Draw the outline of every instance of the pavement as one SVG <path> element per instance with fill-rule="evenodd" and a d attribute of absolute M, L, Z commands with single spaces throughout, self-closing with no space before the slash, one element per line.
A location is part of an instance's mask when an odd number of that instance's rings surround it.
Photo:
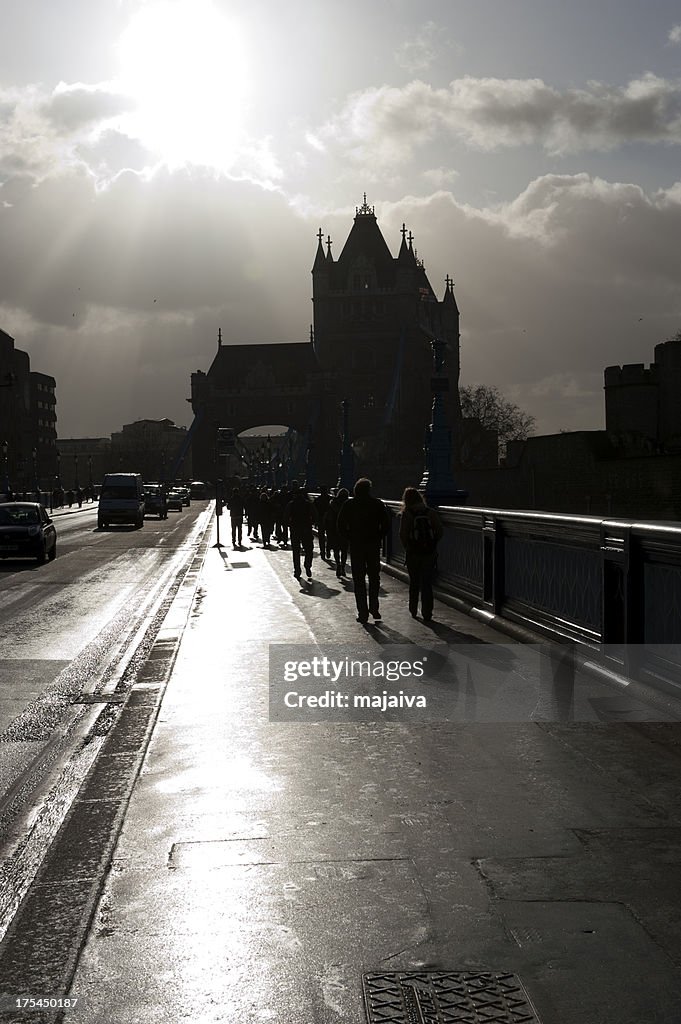
<path fill-rule="evenodd" d="M 364 627 L 356 622 L 352 587 L 315 558 L 312 583 L 293 579 L 289 551 L 218 549 L 212 533 L 180 589 L 149 657 L 112 726 L 45 864 L 0 951 L 4 1020 L 61 1020 L 56 1012 L 12 1011 L 9 996 L 76 998 L 64 1018 L 83 1024 L 181 1021 L 298 1024 L 541 1022 L 545 1024 L 679 1024 L 681 1020 L 681 733 L 677 724 L 604 684 L 580 680 L 569 701 L 554 677 L 544 693 L 533 673 L 532 653 L 482 623 L 436 601 L 434 625 L 410 618 L 404 582 L 383 575 L 380 622 Z M 366 660 L 372 668 L 409 662 L 412 674 L 359 680 L 302 675 L 315 658 Z M 304 699 L 324 693 L 377 698 L 372 708 L 287 707 L 285 693 Z M 399 693 L 423 697 L 428 707 L 384 708 L 380 700 Z M 295 660 L 298 678 L 279 687 L 281 673 Z M 415 663 L 428 664 L 424 676 L 413 675 Z"/>

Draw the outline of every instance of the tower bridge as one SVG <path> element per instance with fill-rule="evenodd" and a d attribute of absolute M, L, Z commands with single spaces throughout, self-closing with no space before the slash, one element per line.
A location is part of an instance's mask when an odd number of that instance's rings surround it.
<path fill-rule="evenodd" d="M 460 418 L 458 398 L 459 364 L 459 313 L 451 278 L 447 275 L 443 297 L 438 299 L 414 248 L 412 235 L 403 224 L 398 255 L 393 257 L 365 195 L 339 257 L 333 258 L 331 239 L 320 230 L 312 271 L 313 324 L 308 340 L 295 343 L 224 344 L 220 330 L 216 355 L 208 371 L 192 373 L 190 399 L 195 417 L 192 441 L 195 475 L 213 478 L 215 434 L 219 427 L 230 426 L 238 433 L 259 424 L 282 423 L 308 438 L 310 482 L 333 484 L 338 479 L 342 426 L 341 402 L 349 402 L 350 428 L 358 473 L 370 476 L 383 494 L 398 494 L 407 482 L 418 483 L 423 473 L 423 442 L 425 429 L 431 418 L 432 338 L 437 335 L 447 349 L 446 413 L 455 432 Z"/>

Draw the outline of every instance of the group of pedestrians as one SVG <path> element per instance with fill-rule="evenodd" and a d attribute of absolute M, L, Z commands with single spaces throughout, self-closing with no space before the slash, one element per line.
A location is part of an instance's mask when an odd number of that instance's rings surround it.
<path fill-rule="evenodd" d="M 339 488 L 332 496 L 327 487 L 321 487 L 319 494 L 313 501 L 296 480 L 289 487 L 274 491 L 234 488 L 226 503 L 230 516 L 233 548 L 242 548 L 244 519 L 249 538 L 269 549 L 273 536 L 280 547 L 291 547 L 294 577 L 300 580 L 304 571 L 309 581 L 312 577 L 314 531 L 316 527 L 320 557 L 334 563 L 337 578 L 345 578 L 349 556 L 358 622 L 366 625 L 370 618 L 381 620 L 379 600 L 381 554 L 382 543 L 390 528 L 390 514 L 386 505 L 372 494 L 372 481 L 361 477 L 355 484 L 351 496 L 346 488 Z M 437 563 L 437 546 L 444 532 L 437 511 L 428 507 L 416 487 L 407 487 L 403 493 L 399 535 L 405 550 L 405 558 L 409 581 L 409 609 L 412 616 L 417 618 L 420 601 L 423 621 L 430 622 L 433 615 L 433 580 Z"/>

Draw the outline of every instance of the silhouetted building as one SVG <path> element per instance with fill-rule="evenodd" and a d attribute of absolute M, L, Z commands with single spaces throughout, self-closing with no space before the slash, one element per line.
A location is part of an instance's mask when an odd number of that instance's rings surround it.
<path fill-rule="evenodd" d="M 659 451 L 681 451 L 681 337 L 657 345 L 654 350 L 655 360 L 649 367 L 639 364 L 606 367 L 605 375 L 606 430 L 613 435 L 638 435 L 655 443 Z"/>
<path fill-rule="evenodd" d="M 182 457 L 187 436 L 187 428 L 176 426 L 172 420 L 166 418 L 159 420 L 144 419 L 123 426 L 122 430 L 111 434 L 111 463 L 108 472 L 115 472 L 129 470 L 141 473 L 145 481 L 163 481 L 171 479 L 188 480 L 192 479 L 192 466 L 191 451 Z"/>
<path fill-rule="evenodd" d="M 7 480 L 12 490 L 21 492 L 33 490 L 37 485 L 44 489 L 51 487 L 57 470 L 56 425 L 56 380 L 51 376 L 30 370 L 30 356 L 25 352 L 15 348 L 14 339 L 0 328 L 0 420 L 1 468 L 0 491 L 4 491 Z"/>
<path fill-rule="evenodd" d="M 536 436 L 508 443 L 505 465 L 495 470 L 460 470 L 459 480 L 470 492 L 470 505 L 647 519 L 681 520 L 681 338 L 656 345 L 654 363 L 647 368 L 642 364 L 607 367 L 604 372 L 606 419 L 606 430 L 566 432 L 554 435 Z"/>
<path fill-rule="evenodd" d="M 112 471 L 111 437 L 100 437 L 98 438 L 60 438 L 57 443 L 59 455 L 59 475 L 63 488 L 88 487 L 97 487 L 102 481 L 104 474 Z"/>
<path fill-rule="evenodd" d="M 320 231 L 312 271 L 313 325 L 309 342 L 223 345 L 220 335 L 217 352 L 209 371 L 193 373 L 191 401 L 195 417 L 192 443 L 196 476 L 214 478 L 216 428 L 229 425 L 238 433 L 261 424 L 280 424 L 294 429 L 299 437 L 306 438 L 308 484 L 335 483 L 338 477 L 342 426 L 341 401 L 349 400 L 349 423 L 358 474 L 370 475 L 380 493 L 398 493 L 406 482 L 417 482 L 423 474 L 425 433 L 431 417 L 433 364 L 431 340 L 439 336 L 447 347 L 446 380 L 438 385 L 445 390 L 449 421 L 456 434 L 460 417 L 458 394 L 459 362 L 459 314 L 451 280 L 447 277 L 443 299 L 437 299 L 404 225 L 398 255 L 393 258 L 365 196 L 339 258 L 333 259 L 331 240 Z"/>

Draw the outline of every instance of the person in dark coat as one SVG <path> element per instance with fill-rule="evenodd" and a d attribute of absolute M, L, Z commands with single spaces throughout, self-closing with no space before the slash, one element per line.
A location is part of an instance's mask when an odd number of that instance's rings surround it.
<path fill-rule="evenodd" d="M 320 557 L 325 560 L 328 557 L 329 551 L 326 538 L 326 515 L 330 505 L 331 500 L 328 487 L 323 484 L 320 488 L 320 494 L 315 498 L 313 503 L 316 522 Z"/>
<path fill-rule="evenodd" d="M 230 514 L 230 518 L 232 539 L 232 545 L 234 549 L 242 547 L 242 536 L 244 512 L 244 501 L 239 488 L 235 487 L 232 491 L 230 498 L 227 505 Z"/>
<path fill-rule="evenodd" d="M 325 518 L 325 529 L 327 545 L 327 553 L 332 553 L 335 563 L 337 577 L 340 578 L 345 575 L 348 550 L 348 536 L 341 535 L 338 530 L 338 517 L 342 507 L 349 497 L 348 488 L 340 488 L 336 494 L 331 500 Z"/>
<path fill-rule="evenodd" d="M 291 487 L 292 496 L 286 511 L 286 520 L 289 530 L 295 579 L 301 579 L 301 550 L 303 553 L 306 574 L 309 580 L 312 575 L 313 543 L 313 530 L 314 512 L 312 504 L 306 492 L 299 487 L 297 481 L 293 481 Z"/>
<path fill-rule="evenodd" d="M 354 485 L 353 496 L 343 504 L 338 517 L 338 531 L 348 539 L 352 574 L 357 612 L 357 621 L 366 624 L 370 613 L 374 619 L 381 619 L 379 607 L 380 567 L 381 545 L 390 527 L 390 517 L 387 507 L 371 494 L 372 482 L 366 478 L 360 478 Z"/>
<path fill-rule="evenodd" d="M 420 598 L 423 621 L 431 622 L 433 614 L 433 582 L 437 561 L 437 545 L 443 534 L 443 528 L 437 512 L 426 505 L 420 492 L 414 487 L 407 487 L 403 494 L 400 527 L 400 539 L 405 549 L 406 557 L 406 565 L 409 577 L 409 609 L 412 617 L 417 618 Z"/>
<path fill-rule="evenodd" d="M 255 487 L 251 487 L 247 495 L 245 505 L 246 511 L 248 536 L 254 540 L 258 540 L 259 515 L 260 511 L 259 493 Z"/>
<path fill-rule="evenodd" d="M 260 496 L 259 517 L 262 544 L 264 548 L 270 548 L 270 538 L 273 530 L 275 513 L 267 491 L 262 491 Z"/>

